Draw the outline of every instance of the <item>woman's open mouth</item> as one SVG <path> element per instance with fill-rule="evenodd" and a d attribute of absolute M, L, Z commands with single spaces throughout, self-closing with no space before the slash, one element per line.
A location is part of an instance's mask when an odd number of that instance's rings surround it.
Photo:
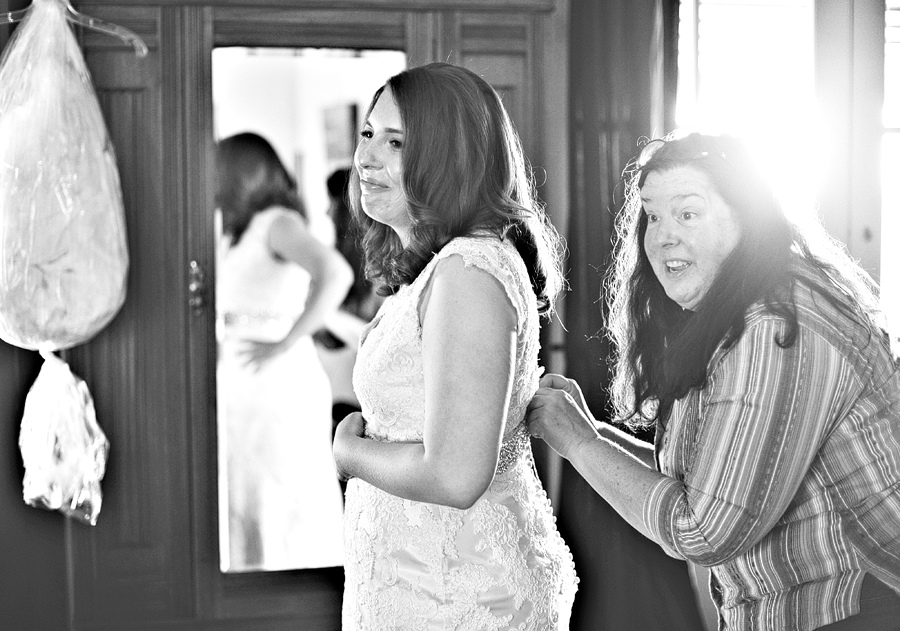
<path fill-rule="evenodd" d="M 688 268 L 692 263 L 687 261 L 681 260 L 669 260 L 664 263 L 666 269 L 668 273 L 675 274 L 682 272 Z"/>

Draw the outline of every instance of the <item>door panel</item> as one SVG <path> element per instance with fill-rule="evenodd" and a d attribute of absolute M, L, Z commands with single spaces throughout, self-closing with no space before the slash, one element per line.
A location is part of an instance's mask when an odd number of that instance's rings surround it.
<path fill-rule="evenodd" d="M 184 255 L 184 228 L 179 216 L 178 200 L 169 186 L 177 167 L 164 160 L 173 137 L 162 132 L 176 123 L 165 115 L 160 39 L 161 11 L 151 7 L 119 9 L 84 7 L 85 13 L 121 24 L 138 32 L 150 48 L 147 58 L 138 59 L 132 49 L 115 38 L 92 32 L 84 34 L 85 55 L 116 153 L 124 197 L 130 264 L 126 302 L 116 319 L 93 340 L 64 354 L 75 372 L 85 379 L 94 397 L 98 420 L 112 444 L 103 487 L 103 507 L 95 528 L 68 521 L 74 620 L 79 629 L 143 620 L 158 620 L 188 615 L 192 607 L 190 548 L 183 534 L 190 531 L 188 408 L 185 312 L 180 262 Z"/>

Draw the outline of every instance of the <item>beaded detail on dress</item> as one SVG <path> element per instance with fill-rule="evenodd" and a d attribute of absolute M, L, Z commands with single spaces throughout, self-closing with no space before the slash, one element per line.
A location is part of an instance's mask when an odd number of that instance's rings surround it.
<path fill-rule="evenodd" d="M 505 437 L 501 445 L 496 473 L 501 474 L 505 472 L 521 458 L 526 451 L 530 451 L 530 436 L 524 423 L 520 423 L 510 435 Z"/>
<path fill-rule="evenodd" d="M 517 314 L 517 344 L 513 387 L 496 475 L 486 493 L 468 510 L 400 499 L 356 478 L 348 483 L 345 513 L 345 584 L 342 631 L 430 630 L 566 631 L 577 584 L 571 553 L 557 532 L 551 505 L 536 475 L 529 436 L 523 422 L 527 405 L 539 385 L 537 305 L 524 263 L 512 243 L 491 237 L 456 238 L 443 248 L 412 283 L 387 300 L 363 334 L 354 374 L 354 385 L 366 418 L 367 437 L 390 441 L 422 441 L 425 409 L 421 327 L 418 314 L 420 297 L 440 259 L 460 255 L 466 266 L 486 271 L 500 282 Z"/>

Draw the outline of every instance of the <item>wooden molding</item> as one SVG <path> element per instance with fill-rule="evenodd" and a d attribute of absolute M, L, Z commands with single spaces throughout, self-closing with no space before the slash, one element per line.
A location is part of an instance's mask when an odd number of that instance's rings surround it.
<path fill-rule="evenodd" d="M 177 6 L 195 5 L 222 7 L 226 6 L 245 7 L 278 7 L 307 10 L 312 9 L 331 9 L 368 11 L 373 10 L 422 11 L 449 10 L 482 11 L 508 11 L 541 12 L 552 11 L 560 0 L 334 0 L 330 1 L 326 0 L 151 0 L 154 6 L 178 5 Z M 89 3 L 74 2 L 81 11 L 82 6 L 106 4 L 123 5 L 145 5 L 151 3 L 146 0 L 93 0 Z"/>

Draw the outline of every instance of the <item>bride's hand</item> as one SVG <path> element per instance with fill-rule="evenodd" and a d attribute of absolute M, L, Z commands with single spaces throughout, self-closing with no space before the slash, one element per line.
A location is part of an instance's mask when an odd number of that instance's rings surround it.
<path fill-rule="evenodd" d="M 353 412 L 345 417 L 338 425 L 335 432 L 333 447 L 333 454 L 335 465 L 339 479 L 343 481 L 349 480 L 353 475 L 350 469 L 354 444 L 357 439 L 364 438 L 365 430 L 365 421 L 361 413 Z"/>

